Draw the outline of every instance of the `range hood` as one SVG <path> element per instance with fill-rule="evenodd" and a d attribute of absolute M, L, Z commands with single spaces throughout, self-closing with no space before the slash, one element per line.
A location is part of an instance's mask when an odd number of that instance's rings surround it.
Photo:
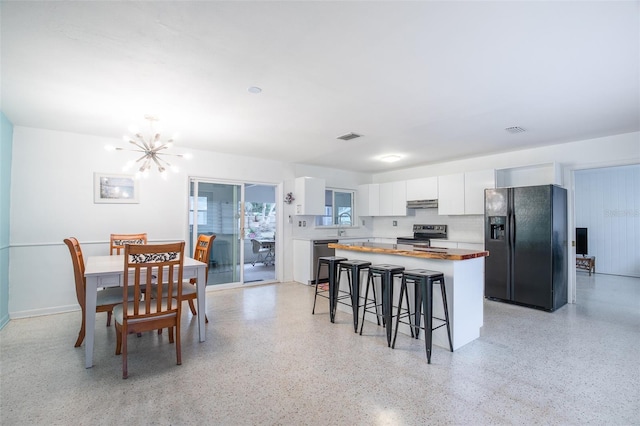
<path fill-rule="evenodd" d="M 438 200 L 436 199 L 431 199 L 429 200 L 415 200 L 407 201 L 407 209 L 416 209 L 437 208 L 438 206 Z"/>

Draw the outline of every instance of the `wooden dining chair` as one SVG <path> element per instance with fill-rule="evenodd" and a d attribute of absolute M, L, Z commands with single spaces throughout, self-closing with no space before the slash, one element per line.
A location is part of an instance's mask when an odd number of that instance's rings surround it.
<path fill-rule="evenodd" d="M 70 252 L 73 266 L 77 300 L 81 308 L 82 314 L 82 321 L 80 331 L 74 347 L 80 347 L 85 337 L 85 325 L 86 311 L 85 306 L 86 290 L 85 267 L 84 260 L 80 244 L 74 236 L 63 240 Z M 97 294 L 96 312 L 107 312 L 107 326 L 110 326 L 113 308 L 122 302 L 123 296 L 123 290 L 119 287 L 100 289 Z M 129 298 L 133 301 L 133 293 L 129 292 Z"/>
<path fill-rule="evenodd" d="M 216 235 L 199 234 L 193 257 L 194 259 L 207 264 L 205 271 L 205 281 L 204 285 L 206 285 L 208 278 L 209 260 L 212 246 Z M 182 301 L 188 301 L 192 315 L 196 316 L 197 314 L 194 301 L 197 299 L 197 281 L 195 277 L 188 280 L 184 280 L 182 288 Z M 165 295 L 168 290 L 165 283 L 164 289 Z M 174 288 L 174 298 L 177 294 L 177 290 Z M 209 322 L 205 312 L 205 322 Z M 160 330 L 158 334 L 162 334 Z"/>
<path fill-rule="evenodd" d="M 147 233 L 141 233 L 139 234 L 110 234 L 110 255 L 120 255 L 124 250 L 124 246 L 127 244 L 139 245 L 143 244 L 147 244 Z"/>
<path fill-rule="evenodd" d="M 208 275 L 210 255 L 212 246 L 217 235 L 211 235 L 199 234 L 193 257 L 194 259 L 207 264 L 205 271 L 205 281 L 204 285 L 206 286 L 208 279 Z M 191 279 L 183 283 L 182 294 L 182 300 L 187 300 L 192 314 L 197 315 L 194 302 L 197 298 L 197 280 L 194 278 Z M 205 312 L 205 321 L 208 322 L 208 319 Z"/>
<path fill-rule="evenodd" d="M 124 252 L 124 290 L 121 297 L 122 303 L 114 308 L 114 317 L 117 341 L 116 346 L 116 355 L 123 355 L 123 379 L 128 378 L 127 353 L 127 340 L 128 334 L 169 328 L 169 340 L 172 344 L 175 340 L 177 364 L 181 365 L 180 319 L 181 315 L 184 254 L 184 242 L 174 243 L 146 245 L 126 244 Z M 136 301 L 130 302 L 126 296 L 129 287 L 133 289 Z M 165 283 L 168 291 L 163 295 L 163 286 L 154 285 L 154 275 L 159 282 Z M 151 297 L 140 298 L 143 292 Z M 173 298 L 174 288 L 177 294 Z"/>

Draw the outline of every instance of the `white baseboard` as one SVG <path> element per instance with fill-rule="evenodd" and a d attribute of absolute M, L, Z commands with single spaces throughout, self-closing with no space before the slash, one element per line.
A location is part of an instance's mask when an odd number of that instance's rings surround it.
<path fill-rule="evenodd" d="M 74 305 L 70 305 L 30 310 L 20 311 L 14 312 L 10 312 L 9 317 L 12 319 L 16 319 L 33 317 L 63 313 L 75 311 L 79 311 L 80 309 L 79 305 L 75 304 Z"/>

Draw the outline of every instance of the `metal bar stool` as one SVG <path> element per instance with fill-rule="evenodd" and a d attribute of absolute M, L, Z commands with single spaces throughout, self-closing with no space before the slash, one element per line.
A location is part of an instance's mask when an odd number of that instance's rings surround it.
<path fill-rule="evenodd" d="M 450 327 L 448 309 L 444 276 L 442 272 L 422 269 L 407 270 L 403 274 L 400 295 L 399 306 L 401 305 L 403 296 L 405 297 L 408 305 L 408 299 L 407 282 L 413 283 L 415 287 L 415 319 L 413 325 L 409 319 L 409 324 L 412 330 L 415 329 L 415 333 L 412 331 L 412 337 L 418 338 L 420 328 L 425 329 L 425 344 L 428 363 L 430 363 L 432 348 L 432 332 L 442 326 L 446 326 L 451 353 L 453 349 Z M 433 284 L 440 284 L 445 318 L 444 319 L 433 316 Z M 392 347 L 394 348 L 397 335 L 398 325 L 400 318 L 400 309 L 398 306 L 398 313 Z M 433 326 L 433 319 L 443 322 L 434 328 Z M 421 310 L 424 317 L 424 327 L 421 327 Z"/>
<path fill-rule="evenodd" d="M 353 318 L 354 326 L 354 332 L 357 332 L 360 302 L 360 279 L 362 271 L 368 271 L 371 264 L 371 262 L 360 260 L 346 260 L 339 263 L 338 268 L 338 286 L 340 282 L 342 271 L 346 270 L 352 301 Z M 375 290 L 374 292 L 374 302 L 375 300 Z"/>
<path fill-rule="evenodd" d="M 386 329 L 387 341 L 389 348 L 391 345 L 392 319 L 392 302 L 394 277 L 401 275 L 405 268 L 397 265 L 383 264 L 379 265 L 374 265 L 370 266 L 365 294 L 365 300 L 362 321 L 360 328 L 360 335 L 362 335 L 362 331 L 366 314 L 367 312 L 374 313 L 379 316 L 378 311 L 378 304 L 374 302 L 373 311 L 369 310 L 368 295 L 370 283 L 375 289 L 375 284 L 374 280 L 377 276 L 381 279 L 382 295 L 382 304 L 381 302 L 383 323 Z"/>
<path fill-rule="evenodd" d="M 318 296 L 324 297 L 329 299 L 329 303 L 330 319 L 332 323 L 334 322 L 337 303 L 339 299 L 347 298 L 351 298 L 351 294 L 339 297 L 339 282 L 337 282 L 337 273 L 340 262 L 347 260 L 347 258 L 334 256 L 325 256 L 318 259 L 315 281 L 315 293 L 312 314 L 315 314 L 315 310 L 316 300 Z M 327 267 L 328 271 L 328 289 L 318 291 L 318 287 L 320 284 L 320 272 L 323 265 Z M 324 293 L 330 294 L 327 297 Z"/>

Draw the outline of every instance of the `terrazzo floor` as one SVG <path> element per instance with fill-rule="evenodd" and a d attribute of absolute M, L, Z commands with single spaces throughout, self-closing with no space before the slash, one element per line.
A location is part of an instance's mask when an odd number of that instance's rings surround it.
<path fill-rule="evenodd" d="M 136 424 L 171 425 L 479 425 L 490 424 L 545 425 L 640 425 L 640 279 L 578 272 L 578 302 L 551 313 L 485 300 L 485 321 L 480 338 L 452 353 L 435 346 L 431 366 L 426 363 L 423 342 L 399 335 L 395 350 L 387 347 L 382 327 L 368 326 L 366 337 L 354 334 L 351 315 L 338 311 L 335 325 L 329 322 L 326 300 L 320 299 L 316 315 L 311 315 L 314 288 L 295 283 L 272 284 L 207 293 L 207 342 L 198 343 L 197 322 L 185 308 L 182 331 L 183 365 L 175 366 L 175 350 L 164 334 L 146 333 L 141 337 L 130 336 L 129 379 L 121 379 L 121 359 L 115 355 L 115 330 L 104 326 L 106 315 L 100 313 L 97 320 L 94 368 L 84 369 L 84 348 L 73 348 L 80 322 L 80 312 L 11 321 L 0 333 L 0 425 Z"/>

